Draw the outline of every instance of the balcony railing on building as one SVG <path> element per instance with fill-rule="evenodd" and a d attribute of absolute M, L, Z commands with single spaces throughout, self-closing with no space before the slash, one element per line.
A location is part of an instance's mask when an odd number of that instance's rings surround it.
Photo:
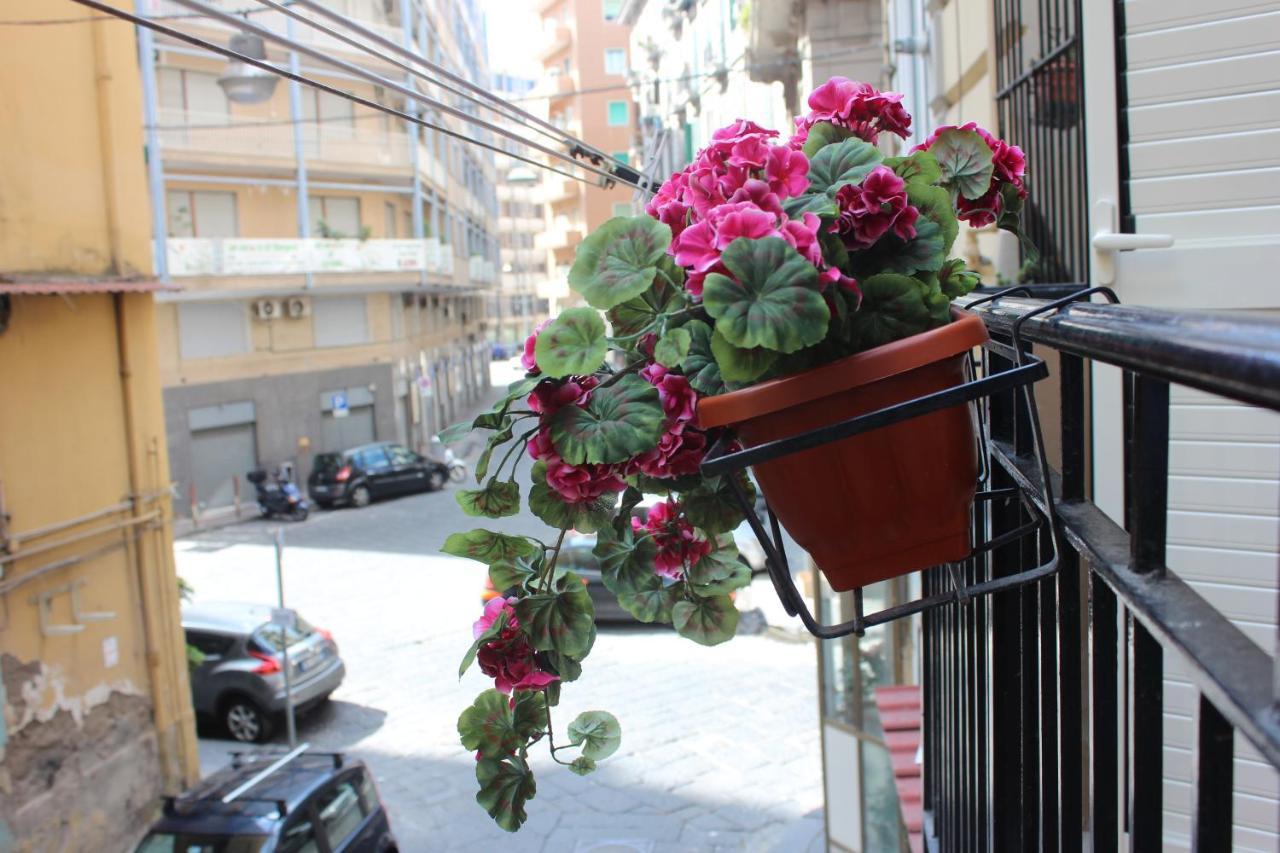
<path fill-rule="evenodd" d="M 432 238 L 423 240 L 399 239 L 172 238 L 165 242 L 170 275 L 176 276 L 256 276 L 340 273 L 374 273 L 423 272 L 452 278 L 455 258 L 449 247 Z M 479 280 L 492 281 L 492 262 L 480 274 Z M 472 279 L 477 280 L 474 263 L 477 259 L 472 257 Z"/>

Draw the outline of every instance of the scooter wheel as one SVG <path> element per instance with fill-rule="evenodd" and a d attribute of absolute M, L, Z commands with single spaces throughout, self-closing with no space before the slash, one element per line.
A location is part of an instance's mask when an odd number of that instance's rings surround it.
<path fill-rule="evenodd" d="M 291 516 L 294 521 L 300 522 L 304 521 L 308 518 L 309 512 L 308 507 L 298 507 L 293 510 Z"/>
<path fill-rule="evenodd" d="M 461 465 L 455 465 L 450 467 L 449 472 L 449 479 L 455 483 L 461 483 L 466 479 L 467 475 L 466 467 Z"/>

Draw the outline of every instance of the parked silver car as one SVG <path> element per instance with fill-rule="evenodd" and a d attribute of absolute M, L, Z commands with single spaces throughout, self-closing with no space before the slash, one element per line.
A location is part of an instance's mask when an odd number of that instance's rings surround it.
<path fill-rule="evenodd" d="M 193 604 L 183 608 L 182 621 L 187 643 L 199 652 L 190 678 L 196 714 L 218 721 L 234 739 L 244 742 L 268 741 L 275 728 L 276 719 L 287 707 L 282 665 L 286 637 L 294 708 L 301 713 L 325 701 L 344 679 L 346 669 L 330 633 L 312 626 L 291 610 L 288 628 L 272 621 L 273 610 L 270 606 L 230 602 Z"/>

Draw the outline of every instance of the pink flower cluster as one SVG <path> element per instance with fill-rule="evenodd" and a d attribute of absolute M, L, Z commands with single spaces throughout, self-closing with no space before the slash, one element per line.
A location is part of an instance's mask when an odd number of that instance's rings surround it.
<path fill-rule="evenodd" d="M 996 223 L 1003 209 L 1001 186 L 1008 183 L 1015 187 L 1020 198 L 1025 198 L 1028 194 L 1024 183 L 1026 164 L 1024 153 L 1020 148 L 994 136 L 972 121 L 960 126 L 941 126 L 923 143 L 916 146 L 913 151 L 928 151 L 937 140 L 940 134 L 951 130 L 974 131 L 982 138 L 992 152 L 994 170 L 991 182 L 987 190 L 980 198 L 972 200 L 959 195 L 956 205 L 958 217 L 977 228 Z"/>
<path fill-rule="evenodd" d="M 540 372 L 535 359 L 535 347 L 538 334 L 550 324 L 551 319 L 549 318 L 538 325 L 530 336 L 526 339 L 521 357 L 521 364 L 528 373 L 536 373 Z"/>
<path fill-rule="evenodd" d="M 677 581 L 682 579 L 686 570 L 712 551 L 711 543 L 697 534 L 688 520 L 681 515 L 678 504 L 669 498 L 665 501 L 655 505 L 648 510 L 645 522 L 641 523 L 639 519 L 632 518 L 633 531 L 650 535 L 658 549 L 655 561 L 655 573 Z"/>
<path fill-rule="evenodd" d="M 568 503 L 581 503 L 593 501 L 608 493 L 618 493 L 626 488 L 619 466 L 594 464 L 572 465 L 563 460 L 554 447 L 548 427 L 544 425 L 527 444 L 527 451 L 531 457 L 546 462 L 546 482 Z M 563 381 L 548 379 L 539 383 L 527 399 L 530 408 L 541 415 L 544 423 L 561 408 L 569 405 L 584 406 L 589 403 L 592 390 L 600 381 L 593 376 L 571 378 Z"/>
<path fill-rule="evenodd" d="M 869 84 L 842 77 L 833 77 L 813 91 L 808 97 L 809 113 L 796 119 L 797 132 L 788 143 L 792 148 L 801 148 L 807 140 L 810 129 L 816 123 L 827 122 L 851 131 L 860 138 L 872 144 L 876 143 L 879 133 L 888 131 L 905 139 L 910 135 L 911 118 L 901 103 L 904 96 L 898 93 L 879 91 Z"/>
<path fill-rule="evenodd" d="M 890 231 L 902 240 L 909 240 L 916 235 L 915 223 L 919 215 L 918 209 L 908 203 L 904 181 L 886 166 L 877 166 L 858 184 L 848 184 L 837 190 L 836 201 L 840 211 L 834 227 L 850 250 L 866 249 Z"/>
<path fill-rule="evenodd" d="M 656 388 L 666 417 L 665 430 L 656 448 L 636 458 L 631 469 L 655 478 L 665 479 L 696 474 L 707 449 L 706 434 L 692 425 L 696 414 L 697 394 L 684 376 L 672 372 L 660 364 L 654 363 L 641 370 L 640 375 Z"/>
<path fill-rule="evenodd" d="M 495 688 L 508 695 L 514 690 L 537 690 L 559 680 L 558 676 L 538 670 L 534 655 L 534 651 L 520 630 L 513 605 L 517 599 L 513 597 L 505 599 L 500 597 L 491 600 L 486 604 L 482 616 L 473 624 L 473 637 L 478 638 L 491 628 L 503 612 L 507 613 L 507 619 L 499 635 L 481 646 L 476 656 L 482 673 L 495 679 Z"/>
<path fill-rule="evenodd" d="M 714 132 L 712 140 L 692 164 L 666 181 L 646 207 L 647 213 L 670 226 L 674 238 L 668 251 L 687 272 L 685 288 L 691 295 L 700 297 L 705 277 L 712 272 L 726 273 L 720 254 L 738 237 L 757 238 L 773 236 L 782 238 L 823 272 L 823 282 L 840 280 L 839 270 L 826 270 L 818 240 L 819 219 L 811 213 L 792 220 L 783 211 L 781 201 L 804 193 L 808 188 L 808 160 L 800 151 L 770 142 L 779 134 L 744 119 Z"/>

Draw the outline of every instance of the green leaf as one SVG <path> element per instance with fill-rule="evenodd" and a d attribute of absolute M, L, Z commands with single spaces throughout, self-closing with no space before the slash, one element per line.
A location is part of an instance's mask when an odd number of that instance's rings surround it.
<path fill-rule="evenodd" d="M 571 579 L 566 588 L 558 593 L 530 595 L 518 601 L 515 608 L 520 625 L 533 648 L 543 651 L 555 651 L 574 657 L 585 655 L 590 649 L 591 633 L 594 623 L 594 611 L 588 591 L 576 575 L 569 573 L 565 577 Z"/>
<path fill-rule="evenodd" d="M 732 576 L 739 562 L 739 553 L 731 535 L 725 533 L 719 537 L 714 550 L 700 559 L 686 570 L 686 580 L 693 585 L 704 585 L 723 580 Z"/>
<path fill-rule="evenodd" d="M 651 288 L 640 296 L 619 304 L 606 313 L 615 335 L 633 335 L 652 325 L 660 315 L 673 313 L 680 309 L 683 303 L 683 296 L 666 282 L 660 276 Z M 675 265 L 669 258 L 660 265 L 660 269 L 677 281 L 683 281 L 683 270 Z"/>
<path fill-rule="evenodd" d="M 820 217 L 835 217 L 840 210 L 832 194 L 821 192 L 816 193 L 808 192 L 785 200 L 782 205 L 785 213 L 792 219 L 801 219 L 804 213 L 813 213 Z"/>
<path fill-rule="evenodd" d="M 484 759 L 476 763 L 476 774 L 480 789 L 476 795 L 476 800 L 496 822 L 499 827 L 509 832 L 516 832 L 526 820 L 525 803 L 536 795 L 536 786 L 532 772 L 525 760 L 519 756 L 509 756 L 501 760 Z"/>
<path fill-rule="evenodd" d="M 883 161 L 883 154 L 873 145 L 857 138 L 851 137 L 842 141 L 824 146 L 811 158 L 808 175 L 811 192 L 825 193 L 847 183 L 858 183 L 878 165 Z"/>
<path fill-rule="evenodd" d="M 579 756 L 569 764 L 570 771 L 580 776 L 584 776 L 594 771 L 597 767 L 596 763 L 584 756 Z"/>
<path fill-rule="evenodd" d="M 571 745 L 581 746 L 582 756 L 595 761 L 599 761 L 607 758 L 616 752 L 621 742 L 621 728 L 619 722 L 612 714 L 602 711 L 590 711 L 579 714 L 569 725 L 567 731 Z"/>
<path fill-rule="evenodd" d="M 681 367 L 691 386 L 700 393 L 707 395 L 716 395 L 724 392 L 725 388 L 719 367 L 711 348 L 712 329 L 708 324 L 700 320 L 693 320 L 681 328 L 687 329 L 691 337 L 689 351 Z"/>
<path fill-rule="evenodd" d="M 488 574 L 496 590 L 500 592 L 515 588 L 525 588 L 525 584 L 532 578 L 536 576 L 543 562 L 541 554 L 532 558 L 526 557 L 518 557 L 512 560 L 503 560 L 497 561 L 490 565 Z"/>
<path fill-rule="evenodd" d="M 446 540 L 440 551 L 446 554 L 476 560 L 487 565 L 503 560 L 512 560 L 519 557 L 533 557 L 541 553 L 542 548 L 526 537 L 497 533 L 482 529 L 475 529 L 467 532 L 451 534 Z"/>
<path fill-rule="evenodd" d="M 617 594 L 619 604 L 638 621 L 649 623 L 670 623 L 672 616 L 672 608 L 679 597 L 676 585 L 662 585 L 660 579 L 658 587 L 639 589 L 633 592 L 626 592 Z"/>
<path fill-rule="evenodd" d="M 918 209 L 922 217 L 935 222 L 940 228 L 943 236 L 942 251 L 944 255 L 950 253 L 958 234 L 959 228 L 958 219 L 949 195 L 946 190 L 940 187 L 917 185 L 908 185 L 907 190 L 909 203 Z"/>
<path fill-rule="evenodd" d="M 547 654 L 551 669 L 560 677 L 561 681 L 568 682 L 574 681 L 581 675 L 582 669 L 580 661 L 575 658 L 555 652 L 548 652 Z"/>
<path fill-rule="evenodd" d="M 597 542 L 593 552 L 600 562 L 602 579 L 607 589 L 616 595 L 656 590 L 662 587 L 662 580 L 654 571 L 654 560 L 656 556 L 656 547 L 652 539 L 647 537 L 638 541 L 629 526 L 620 534 L 612 527 L 601 530 L 597 536 Z"/>
<path fill-rule="evenodd" d="M 885 272 L 908 274 L 919 271 L 933 272 L 939 269 L 944 261 L 944 236 L 939 225 L 931 219 L 921 217 L 915 224 L 916 236 L 895 248 L 886 256 L 882 267 Z"/>
<path fill-rule="evenodd" d="M 781 238 L 769 237 L 759 239 L 737 238 L 722 253 L 722 261 L 735 278 L 715 273 L 708 275 L 704 283 L 703 300 L 706 310 L 716 321 L 716 331 L 732 344 L 744 348 L 764 347 L 781 353 L 791 353 L 822 340 L 826 333 L 830 313 L 819 291 L 817 270 Z"/>
<path fill-rule="evenodd" d="M 961 259 L 951 259 L 945 263 L 938 273 L 938 280 L 940 288 L 951 300 L 969 294 L 980 282 L 979 274 L 966 269 L 965 261 Z"/>
<path fill-rule="evenodd" d="M 632 217 L 616 217 L 606 222 L 586 237 L 579 246 L 568 276 L 569 286 L 584 297 L 588 304 L 599 309 L 609 309 L 641 294 L 649 288 L 658 272 L 658 266 L 671 242 L 671 232 L 668 225 L 644 215 Z"/>
<path fill-rule="evenodd" d="M 517 690 L 513 692 L 514 706 L 512 710 L 514 731 L 525 741 L 547 731 L 549 719 L 545 698 L 540 690 Z"/>
<path fill-rule="evenodd" d="M 748 586 L 752 579 L 752 571 L 750 566 L 740 559 L 735 561 L 732 574 L 725 578 L 703 585 L 696 585 L 690 588 L 697 595 L 704 598 L 708 597 L 725 596 L 738 589 Z"/>
<path fill-rule="evenodd" d="M 557 451 L 566 462 L 573 465 L 588 463 L 610 464 L 625 461 L 656 446 L 663 433 L 664 415 L 657 390 L 637 375 L 626 375 L 609 385 L 596 388 L 587 407 L 564 406 L 551 417 L 550 436 Z"/>
<path fill-rule="evenodd" d="M 456 443 L 469 435 L 474 428 L 472 421 L 463 421 L 451 425 L 437 434 L 437 436 L 443 444 L 447 445 Z"/>
<path fill-rule="evenodd" d="M 603 320 L 595 310 L 583 306 L 563 310 L 538 336 L 535 348 L 535 359 L 542 372 L 553 379 L 573 375 L 589 375 L 602 365 L 608 348 Z"/>
<path fill-rule="evenodd" d="M 711 338 L 710 345 L 721 375 L 724 381 L 739 384 L 750 383 L 766 372 L 777 360 L 779 354 L 763 347 L 747 349 L 737 347 L 727 341 L 717 327 Z"/>
<path fill-rule="evenodd" d="M 892 273 L 886 273 L 865 278 L 860 284 L 862 295 L 862 306 L 850 316 L 850 338 L 856 349 L 861 351 L 912 335 L 927 329 L 930 323 L 929 308 L 925 301 L 926 289 L 922 282 L 908 276 Z"/>
<path fill-rule="evenodd" d="M 969 130 L 951 129 L 938 135 L 930 148 L 940 168 L 942 185 L 948 188 L 953 195 L 958 194 L 972 200 L 982 197 L 989 189 L 994 170 L 991 149 L 975 131 Z"/>
<path fill-rule="evenodd" d="M 492 625 L 475 640 L 465 655 L 460 665 L 458 674 L 460 678 L 464 675 L 474 661 L 480 647 L 486 643 L 498 637 L 508 621 L 508 614 L 504 608 Z"/>
<path fill-rule="evenodd" d="M 941 169 L 934 155 L 928 151 L 921 150 L 906 156 L 886 158 L 884 164 L 890 168 L 909 185 L 927 186 L 937 184 L 941 178 Z"/>
<path fill-rule="evenodd" d="M 829 122 L 818 122 L 810 127 L 806 141 L 802 148 L 802 152 L 811 160 L 820 149 L 853 136 L 853 131 L 833 124 Z"/>
<path fill-rule="evenodd" d="M 654 359 L 659 363 L 669 368 L 678 368 L 688 353 L 691 341 L 691 335 L 689 331 L 681 326 L 667 331 L 655 346 L 654 351 Z"/>
<path fill-rule="evenodd" d="M 487 474 L 490 460 L 495 449 L 513 438 L 513 429 L 514 419 L 506 418 L 502 429 L 490 436 L 476 464 L 475 478 L 477 483 L 481 483 Z"/>
<path fill-rule="evenodd" d="M 746 496 L 749 503 L 754 502 L 754 487 L 744 471 L 715 478 L 707 478 L 696 488 L 681 494 L 681 504 L 690 523 L 707 533 L 714 535 L 731 531 L 737 527 L 746 519 L 735 498 L 728 477 L 736 477 Z"/>
<path fill-rule="evenodd" d="M 613 494 L 603 495 L 594 501 L 582 503 L 568 503 L 553 489 L 545 483 L 546 462 L 540 461 L 533 466 L 531 474 L 534 484 L 529 493 L 529 508 L 539 518 L 550 526 L 557 529 L 566 528 L 586 533 L 594 532 L 608 526 L 612 519 L 617 496 Z"/>
<path fill-rule="evenodd" d="M 456 501 L 467 515 L 494 518 L 501 518 L 516 514 L 520 508 L 520 495 L 519 486 L 513 481 L 499 481 L 495 475 L 481 490 L 460 490 L 455 495 Z"/>
<path fill-rule="evenodd" d="M 518 734 L 507 696 L 495 689 L 489 689 L 479 694 L 471 705 L 460 714 L 457 725 L 462 744 L 468 750 L 477 751 L 485 758 L 500 758 L 511 754 L 528 740 Z"/>
<path fill-rule="evenodd" d="M 674 626 L 679 634 L 700 644 L 710 646 L 725 642 L 735 636 L 739 615 L 729 595 L 708 598 L 700 598 L 695 601 L 680 601 L 674 605 L 672 613 Z"/>

